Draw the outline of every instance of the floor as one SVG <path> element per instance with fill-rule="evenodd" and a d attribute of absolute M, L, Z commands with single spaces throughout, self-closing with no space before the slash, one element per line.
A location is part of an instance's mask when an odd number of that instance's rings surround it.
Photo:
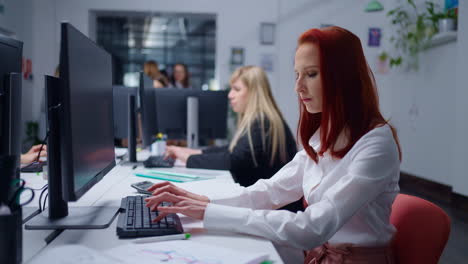
<path fill-rule="evenodd" d="M 452 207 L 448 204 L 435 201 L 429 197 L 419 194 L 413 190 L 402 189 L 401 193 L 409 194 L 423 198 L 432 202 L 436 204 L 443 209 L 450 216 L 452 223 L 450 236 L 446 247 L 440 259 L 439 264 L 461 264 L 468 263 L 468 211 L 463 211 Z"/>

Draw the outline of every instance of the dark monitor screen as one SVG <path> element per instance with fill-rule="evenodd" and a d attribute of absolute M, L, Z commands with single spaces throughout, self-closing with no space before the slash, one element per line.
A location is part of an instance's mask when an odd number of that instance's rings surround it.
<path fill-rule="evenodd" d="M 204 91 L 184 89 L 156 89 L 156 109 L 157 131 L 167 135 L 169 139 L 186 139 L 187 121 L 187 97 L 198 97 L 198 119 L 199 139 L 207 139 L 226 138 L 227 128 L 227 109 L 228 105 L 227 98 L 227 91 Z"/>
<path fill-rule="evenodd" d="M 113 105 L 114 127 L 114 138 L 123 139 L 128 137 L 128 104 L 129 96 L 132 95 L 137 96 L 137 89 L 133 87 L 119 86 L 113 86 Z"/>
<path fill-rule="evenodd" d="M 22 94 L 21 89 L 21 77 L 22 55 L 22 49 L 23 43 L 19 41 L 9 38 L 0 36 L 0 56 L 1 60 L 0 65 L 0 155 L 20 155 L 21 151 L 21 98 Z M 9 75 L 12 73 L 17 73 L 16 86 L 12 87 L 11 86 Z"/>
<path fill-rule="evenodd" d="M 187 121 L 187 97 L 193 96 L 197 93 L 193 90 L 187 89 L 155 89 L 156 91 L 156 124 L 158 132 L 160 132 L 167 135 L 169 139 L 186 139 Z"/>
<path fill-rule="evenodd" d="M 1 60 L 0 67 L 0 84 L 3 90 L 4 79 L 6 74 L 13 73 L 22 73 L 22 49 L 23 43 L 19 41 L 10 38 L 4 37 L 0 35 L 0 56 Z"/>
<path fill-rule="evenodd" d="M 95 184 L 111 169 L 115 166 L 113 114 L 112 67 L 112 56 L 68 23 L 62 23 L 60 59 L 60 73 L 63 85 L 61 131 L 61 159 L 65 198 L 69 201 L 74 201 L 78 199 Z"/>
<path fill-rule="evenodd" d="M 143 73 L 140 73 L 139 99 L 140 105 L 140 109 L 139 109 L 141 124 L 142 131 L 141 131 L 143 146 L 144 147 L 151 145 L 153 136 L 159 132 L 156 126 L 156 116 L 155 109 L 156 111 L 155 102 L 155 91 L 161 89 L 155 89 L 153 86 L 153 81 Z"/>
<path fill-rule="evenodd" d="M 227 135 L 227 124 L 228 102 L 228 91 L 198 91 L 197 94 L 199 101 L 199 139 L 225 139 Z"/>

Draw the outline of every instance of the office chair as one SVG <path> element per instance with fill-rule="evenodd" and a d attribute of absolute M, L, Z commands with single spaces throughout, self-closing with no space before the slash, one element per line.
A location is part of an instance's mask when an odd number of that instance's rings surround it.
<path fill-rule="evenodd" d="M 428 201 L 414 196 L 402 194 L 398 194 L 392 206 L 392 212 L 390 218 L 390 222 L 396 227 L 397 231 L 392 242 L 394 253 L 398 264 L 405 264 L 409 263 L 413 264 L 424 263 L 426 264 L 437 263 L 447 242 L 449 236 L 451 223 L 447 214 L 438 206 Z"/>

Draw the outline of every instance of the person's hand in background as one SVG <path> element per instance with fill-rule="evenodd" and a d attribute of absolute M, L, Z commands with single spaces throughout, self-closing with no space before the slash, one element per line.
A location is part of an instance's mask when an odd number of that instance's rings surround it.
<path fill-rule="evenodd" d="M 21 155 L 21 164 L 28 164 L 38 160 L 40 157 L 44 157 L 47 156 L 47 147 L 48 146 L 39 144 L 40 145 L 35 145 L 31 147 L 29 151 L 26 153 Z M 41 151 L 41 147 L 42 145 L 42 149 Z M 39 153 L 40 151 L 40 155 Z"/>
<path fill-rule="evenodd" d="M 200 150 L 192 149 L 183 147 L 173 146 L 166 146 L 166 151 L 164 155 L 165 158 L 169 158 L 178 159 L 184 163 L 186 163 L 189 156 L 194 155 L 200 154 L 203 152 Z"/>

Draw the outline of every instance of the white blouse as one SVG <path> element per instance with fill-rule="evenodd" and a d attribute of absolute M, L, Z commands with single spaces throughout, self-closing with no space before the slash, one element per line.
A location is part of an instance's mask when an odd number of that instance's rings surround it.
<path fill-rule="evenodd" d="M 375 128 L 360 138 L 348 153 L 340 160 L 333 159 L 328 152 L 315 163 L 304 150 L 297 153 L 292 161 L 287 164 L 270 179 L 261 179 L 251 186 L 246 188 L 240 186 L 228 194 L 216 197 L 209 197 L 211 201 L 206 208 L 204 219 L 204 226 L 209 229 L 226 230 L 260 236 L 275 242 L 289 245 L 306 250 L 319 246 L 327 242 L 332 244 L 341 243 L 351 243 L 357 246 L 380 246 L 388 244 L 392 238 L 395 229 L 389 222 L 392 204 L 399 190 L 398 184 L 400 168 L 398 149 L 389 125 Z M 304 212 L 293 213 L 285 210 L 274 210 L 301 198 L 304 196 L 309 205 Z M 309 143 L 316 151 L 320 147 L 320 130 L 311 137 Z M 344 139 L 342 134 L 339 139 Z"/>

